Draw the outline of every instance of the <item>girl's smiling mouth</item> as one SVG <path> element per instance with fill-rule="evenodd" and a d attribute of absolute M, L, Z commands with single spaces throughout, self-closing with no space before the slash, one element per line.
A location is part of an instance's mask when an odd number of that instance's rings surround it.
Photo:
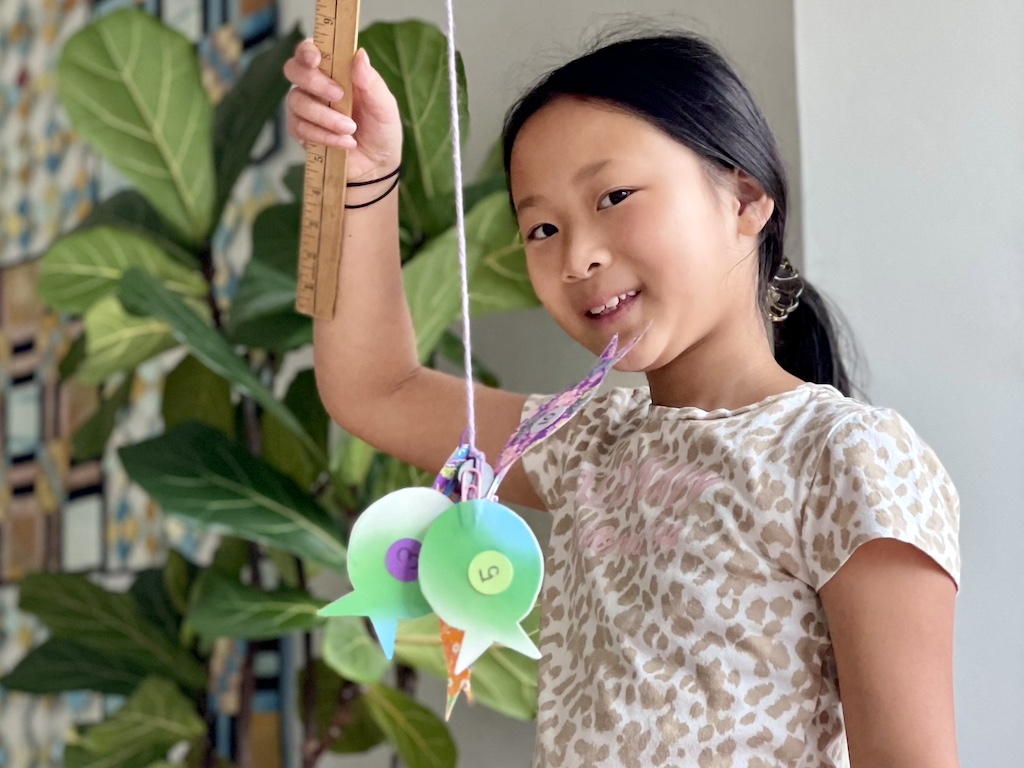
<path fill-rule="evenodd" d="M 639 289 L 634 289 L 605 298 L 594 299 L 592 306 L 584 312 L 585 317 L 591 321 L 606 322 L 618 317 L 634 303 L 641 292 Z"/>

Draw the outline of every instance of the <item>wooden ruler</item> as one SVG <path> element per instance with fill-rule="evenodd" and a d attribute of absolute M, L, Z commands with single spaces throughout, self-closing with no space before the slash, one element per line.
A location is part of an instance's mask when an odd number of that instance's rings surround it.
<path fill-rule="evenodd" d="M 343 230 L 346 183 L 347 150 L 310 144 L 307 149 L 299 258 L 296 311 L 320 319 L 333 318 L 337 289 L 337 281 Z M 360 0 L 317 0 L 314 41 L 322 56 L 320 70 L 341 84 L 345 91 L 341 100 L 330 105 L 348 116 L 352 114 L 351 69 L 357 44 L 359 22 Z"/>

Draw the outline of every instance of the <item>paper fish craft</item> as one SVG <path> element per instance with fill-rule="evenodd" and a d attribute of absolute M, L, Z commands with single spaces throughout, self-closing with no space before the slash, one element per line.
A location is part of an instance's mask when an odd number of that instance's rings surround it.
<path fill-rule="evenodd" d="M 458 446 L 441 470 L 431 488 L 405 488 L 386 495 L 365 510 L 353 526 L 349 540 L 348 574 L 353 590 L 318 611 L 323 616 L 368 616 L 387 658 L 393 657 L 399 621 L 435 613 L 438 618 L 448 677 L 446 718 L 462 692 L 471 697 L 471 665 L 496 642 L 533 658 L 540 658 L 539 650 L 520 624 L 536 603 L 543 579 L 542 549 L 526 521 L 498 501 L 499 486 L 510 468 L 528 451 L 566 424 L 590 401 L 613 366 L 630 352 L 640 337 L 619 350 L 616 336 L 603 352 L 597 364 L 581 382 L 546 401 L 518 427 L 501 452 L 492 471 L 484 456 L 465 443 Z"/>

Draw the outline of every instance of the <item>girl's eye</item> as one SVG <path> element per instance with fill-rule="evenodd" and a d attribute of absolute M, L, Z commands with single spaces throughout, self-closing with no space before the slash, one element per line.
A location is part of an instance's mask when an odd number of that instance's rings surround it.
<path fill-rule="evenodd" d="M 546 239 L 558 232 L 557 228 L 553 225 L 546 223 L 533 228 L 527 235 L 527 240 L 537 241 Z"/>
<path fill-rule="evenodd" d="M 632 194 L 633 190 L 625 189 L 615 190 L 605 195 L 601 200 L 599 204 L 599 209 L 605 209 L 609 207 L 617 205 L 620 203 Z M 607 199 L 608 205 L 604 204 Z"/>

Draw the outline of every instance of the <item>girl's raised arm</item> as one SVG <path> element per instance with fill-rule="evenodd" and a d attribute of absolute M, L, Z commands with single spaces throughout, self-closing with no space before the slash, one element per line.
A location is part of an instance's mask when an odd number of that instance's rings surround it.
<path fill-rule="evenodd" d="M 314 364 L 320 395 L 329 414 L 340 426 L 375 447 L 409 463 L 432 472 L 438 471 L 458 444 L 466 424 L 466 387 L 462 379 L 427 369 L 419 363 L 412 321 L 403 289 L 400 252 L 398 193 L 393 193 L 366 208 L 347 210 L 334 318 L 314 323 Z M 322 103 L 340 98 L 341 87 L 318 70 L 320 54 L 311 40 L 302 42 L 285 66 L 285 74 L 295 87 L 287 99 L 289 131 L 296 139 L 347 148 L 349 182 L 383 178 L 397 169 L 401 160 L 402 128 L 396 101 L 364 52 L 358 54 L 352 70 L 353 113 L 352 120 Z M 476 386 L 477 445 L 493 461 L 518 424 L 525 401 L 524 395 Z M 543 505 L 520 466 L 514 467 L 502 484 L 501 496 L 505 500 L 542 509 Z M 351 190 L 349 204 L 368 202 L 386 191 L 392 179 Z"/>

